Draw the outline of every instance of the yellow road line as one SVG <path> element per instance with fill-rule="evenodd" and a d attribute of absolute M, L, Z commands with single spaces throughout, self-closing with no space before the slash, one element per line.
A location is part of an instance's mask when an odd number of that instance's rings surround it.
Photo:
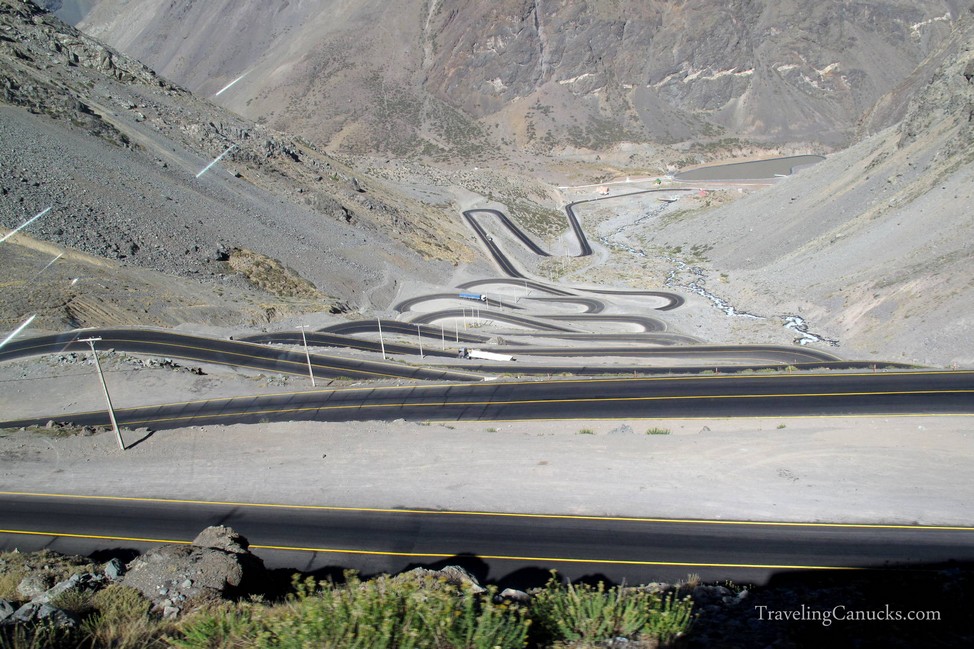
<path fill-rule="evenodd" d="M 522 561 L 553 563 L 640 566 L 750 569 L 787 570 L 832 570 L 855 571 L 866 570 L 866 568 L 843 566 L 790 565 L 774 564 L 750 564 L 629 560 L 572 558 L 566 557 L 543 557 L 529 556 L 476 554 L 479 559 L 489 560 Z M 443 559 L 455 557 L 456 553 L 430 553 L 350 549 L 251 544 L 249 548 L 254 549 L 332 554 L 430 559 Z M 31 536 L 45 536 L 66 538 L 161 544 L 171 544 L 190 545 L 192 541 L 104 535 L 93 535 L 44 531 L 33 531 L 0 529 L 0 534 Z"/>
<path fill-rule="evenodd" d="M 376 508 L 243 502 L 231 501 L 215 501 L 142 497 L 4 491 L 0 491 L 0 496 L 6 496 L 125 502 L 137 502 L 167 504 L 183 504 L 203 506 L 219 506 L 241 508 L 257 508 L 347 512 L 477 517 L 518 518 L 545 520 L 569 520 L 619 522 L 769 527 L 800 527 L 823 528 L 874 529 L 928 530 L 974 532 L 974 527 L 954 526 L 932 526 L 855 523 L 833 523 L 689 519 L 680 519 L 562 514 L 546 514 L 470 511 Z"/>
<path fill-rule="evenodd" d="M 518 405 L 626 402 L 680 401 L 710 399 L 730 400 L 735 399 L 758 399 L 879 396 L 938 394 L 974 394 L 974 389 L 962 390 L 926 390 L 877 392 L 761 394 L 723 395 L 681 395 L 634 397 L 615 397 L 593 398 L 490 401 L 440 401 L 428 403 L 407 403 L 403 402 L 374 404 L 364 403 L 336 405 L 327 405 L 226 412 L 133 420 L 125 421 L 126 425 L 143 425 L 157 423 L 239 416 L 255 416 L 276 414 L 329 411 L 402 408 L 481 407 Z M 183 404 L 170 404 L 151 407 L 156 408 L 179 406 Z M 141 410 L 141 407 L 117 411 L 118 412 Z M 557 420 L 548 416 L 547 420 Z"/>
<path fill-rule="evenodd" d="M 222 350 L 215 350 L 209 347 L 196 346 L 173 342 L 142 340 L 133 340 L 122 338 L 105 339 L 106 344 L 133 344 L 217 353 L 239 358 L 294 366 L 296 370 L 276 369 L 272 371 L 299 376 L 307 375 L 306 361 L 271 358 L 238 352 Z M 399 379 L 408 378 L 401 375 L 383 373 L 383 372 L 333 366 L 320 361 L 350 360 L 321 354 L 312 354 L 312 364 L 321 369 L 338 373 L 355 373 L 369 377 L 379 377 Z M 237 363 L 215 360 L 204 360 L 187 353 L 186 359 L 209 364 L 236 367 L 250 367 L 257 370 L 270 371 L 265 368 L 256 367 L 243 363 Z M 424 370 L 429 370 L 430 368 L 397 365 L 378 361 L 363 361 L 380 366 Z M 440 369 L 443 371 L 478 379 L 483 379 L 481 375 L 450 369 Z M 273 349 L 265 345 L 243 341 L 228 341 L 235 344 L 252 346 L 267 351 Z M 212 340 L 222 343 L 226 341 L 189 336 L 184 337 L 202 341 Z M 21 349 L 45 349 L 51 345 L 38 345 Z M 66 346 L 78 341 L 72 340 L 64 342 Z M 125 353 L 147 353 L 135 351 Z"/>

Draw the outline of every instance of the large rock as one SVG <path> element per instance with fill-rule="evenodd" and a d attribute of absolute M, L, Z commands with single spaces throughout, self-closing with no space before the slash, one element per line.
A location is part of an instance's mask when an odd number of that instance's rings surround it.
<path fill-rule="evenodd" d="M 203 530 L 194 540 L 192 545 L 198 547 L 216 549 L 236 554 L 249 554 L 249 544 L 246 538 L 241 535 L 231 528 L 224 526 L 212 526 Z"/>
<path fill-rule="evenodd" d="M 78 626 L 79 620 L 74 614 L 55 607 L 48 603 L 30 602 L 17 609 L 4 623 L 28 625 L 42 623 L 58 628 L 74 628 Z"/>
<path fill-rule="evenodd" d="M 53 581 L 50 575 L 44 572 L 30 572 L 19 583 L 17 587 L 17 593 L 26 600 L 30 600 L 43 594 L 53 585 Z"/>
<path fill-rule="evenodd" d="M 448 584 L 461 588 L 468 588 L 475 593 L 481 593 L 486 592 L 486 589 L 480 585 L 477 579 L 462 567 L 454 565 L 450 565 L 438 570 L 433 570 L 422 568 L 417 568 L 401 574 L 396 578 L 415 578 L 419 579 L 428 578 L 436 580 L 440 580 Z"/>
<path fill-rule="evenodd" d="M 211 527 L 203 531 L 191 545 L 164 545 L 150 551 L 129 563 L 120 583 L 138 589 L 160 610 L 172 617 L 190 603 L 201 603 L 245 594 L 258 584 L 264 573 L 263 562 L 248 551 L 248 541 L 229 527 Z"/>
<path fill-rule="evenodd" d="M 8 618 L 12 617 L 15 611 L 14 606 L 8 601 L 0 598 L 0 624 L 3 624 Z"/>
<path fill-rule="evenodd" d="M 105 576 L 100 574 L 84 573 L 72 575 L 69 579 L 60 582 L 56 584 L 42 593 L 32 597 L 32 603 L 37 603 L 42 604 L 54 602 L 58 597 L 68 592 L 87 592 L 91 593 L 100 589 L 105 583 Z"/>

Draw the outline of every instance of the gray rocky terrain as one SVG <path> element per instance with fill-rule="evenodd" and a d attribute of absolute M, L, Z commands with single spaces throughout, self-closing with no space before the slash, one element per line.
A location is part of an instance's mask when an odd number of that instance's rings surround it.
<path fill-rule="evenodd" d="M 132 311 L 151 310 L 160 282 L 143 275 L 148 271 L 165 273 L 172 288 L 201 313 L 240 299 L 281 312 L 292 310 L 276 303 L 298 296 L 336 310 L 366 306 L 373 293 L 382 304 L 393 296 L 400 272 L 432 279 L 469 254 L 442 217 L 442 208 L 375 182 L 360 181 L 348 166 L 318 151 L 312 144 L 258 126 L 194 96 L 139 64 L 44 13 L 28 1 L 6 0 L 0 4 L 0 143 L 0 224 L 11 229 L 50 207 L 50 212 L 23 232 L 47 248 L 19 265 L 13 259 L 29 253 L 5 245 L 5 273 L 22 286 L 37 283 L 49 300 L 9 296 L 39 304 L 41 326 L 53 329 L 111 321 L 136 324 Z M 78 290 L 64 280 L 99 273 L 88 263 L 66 278 L 60 262 L 44 274 L 37 273 L 57 254 L 70 251 L 66 259 L 88 255 L 119 270 L 134 286 L 113 286 L 114 300 L 129 301 L 128 317 L 76 318 L 64 308 Z M 254 253 L 298 284 L 309 281 L 318 291 L 297 296 L 292 287 L 272 287 L 234 270 L 234 258 Z M 27 309 L 11 308 L 3 316 L 10 329 Z M 228 156 L 201 177 L 196 174 L 231 146 Z M 236 298 L 207 300 L 201 296 L 232 291 Z M 253 322 L 253 308 L 239 314 L 237 322 Z M 149 317 L 142 323 L 176 324 Z"/>
<path fill-rule="evenodd" d="M 917 67 L 949 35 L 968 6 L 956 0 L 856 2 L 713 2 L 706 0 L 555 3 L 530 0 L 444 2 L 440 0 L 344 3 L 322 0 L 278 6 L 257 0 L 215 0 L 211 2 L 98 0 L 79 26 L 199 93 L 212 96 L 241 75 L 247 75 L 215 100 L 242 114 L 350 151 L 452 152 L 457 156 L 483 155 L 494 147 L 529 147 L 543 153 L 580 148 L 599 150 L 621 142 L 668 142 L 709 141 L 722 148 L 728 139 L 745 138 L 771 144 L 810 142 L 828 146 L 849 144 L 861 117 L 880 97 L 909 79 Z M 900 107 L 892 106 L 877 122 L 887 127 Z"/>

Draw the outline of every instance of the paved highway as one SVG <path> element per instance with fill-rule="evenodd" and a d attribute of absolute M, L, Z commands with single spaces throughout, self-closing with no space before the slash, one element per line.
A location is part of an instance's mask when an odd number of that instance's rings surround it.
<path fill-rule="evenodd" d="M 229 525 L 247 537 L 255 551 L 276 567 L 298 567 L 304 570 L 341 566 L 372 572 L 401 570 L 414 564 L 465 563 L 496 580 L 530 577 L 544 581 L 549 568 L 573 578 L 596 574 L 618 581 L 640 582 L 684 578 L 692 571 L 707 580 L 761 581 L 774 572 L 792 569 L 836 569 L 941 564 L 951 561 L 974 561 L 974 528 L 867 525 L 794 524 L 541 515 L 266 505 L 9 493 L 0 491 L 0 549 L 47 547 L 64 551 L 87 552 L 108 547 L 144 548 L 156 542 L 189 542 L 206 525 Z"/>
<path fill-rule="evenodd" d="M 303 351 L 294 351 L 246 342 L 182 334 L 164 330 L 92 328 L 48 336 L 41 336 L 8 343 L 0 352 L 0 362 L 45 354 L 55 354 L 69 352 L 90 353 L 89 345 L 78 340 L 92 337 L 101 337 L 97 349 L 148 354 L 287 374 L 308 375 L 307 359 Z M 382 378 L 408 378 L 412 379 L 474 381 L 482 380 L 483 376 L 434 368 L 422 368 L 396 363 L 311 354 L 311 362 L 316 376 L 327 377 Z"/>
<path fill-rule="evenodd" d="M 338 421 L 407 419 L 413 421 L 453 420 L 476 421 L 681 418 L 943 414 L 974 414 L 974 371 L 859 374 L 791 374 L 668 378 L 628 378 L 522 382 L 517 381 L 318 390 L 156 405 L 115 410 L 119 425 L 163 429 L 197 425 L 299 420 Z M 61 416 L 57 419 L 83 425 L 108 425 L 108 416 L 103 410 Z M 40 417 L 0 422 L 0 429 L 42 424 L 52 417 Z"/>

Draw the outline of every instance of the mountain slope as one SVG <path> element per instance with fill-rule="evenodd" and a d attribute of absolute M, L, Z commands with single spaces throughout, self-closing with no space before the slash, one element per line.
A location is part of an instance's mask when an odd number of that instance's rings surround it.
<path fill-rule="evenodd" d="M 220 286 L 237 281 L 225 261 L 239 248 L 276 259 L 319 288 L 322 300 L 366 306 L 368 294 L 384 305 L 393 296 L 400 277 L 436 280 L 454 263 L 471 255 L 459 239 L 465 234 L 453 218 L 443 219 L 447 206 L 437 206 L 400 194 L 395 188 L 357 174 L 305 142 L 262 128 L 195 96 L 22 0 L 0 0 L 0 191 L 0 225 L 10 229 L 50 206 L 51 211 L 24 232 L 48 242 L 109 259 L 118 266 L 158 271 Z M 198 177 L 201 168 L 232 146 L 224 161 Z M 273 297 L 256 291 L 254 300 L 271 302 Z M 22 314 L 6 312 L 12 323 Z"/>
<path fill-rule="evenodd" d="M 691 139 L 749 138 L 769 145 L 813 141 L 828 146 L 849 144 L 859 119 L 879 98 L 903 81 L 952 30 L 963 4 L 952 0 L 804 3 L 796 0 L 716 3 L 709 0 L 554 3 L 540 0 L 461 1 L 407 0 L 400 2 L 317 0 L 280 5 L 253 0 L 214 0 L 202 4 L 183 0 L 99 0 L 80 26 L 198 92 L 213 94 L 241 75 L 247 75 L 218 99 L 237 112 L 354 152 L 371 150 L 482 153 L 489 142 L 528 146 L 545 153 L 555 148 L 605 149 L 620 141 L 682 142 Z"/>
<path fill-rule="evenodd" d="M 710 281 L 711 289 L 747 311 L 773 317 L 799 312 L 827 337 L 841 341 L 840 353 L 857 357 L 881 357 L 941 365 L 974 363 L 969 341 L 974 332 L 970 305 L 974 299 L 974 83 L 974 16 L 963 16 L 954 34 L 932 53 L 925 85 L 905 103 L 903 121 L 772 187 L 717 210 L 689 215 L 644 232 L 648 241 L 665 248 L 694 245 L 706 248 L 712 278 L 723 273 L 723 281 Z M 900 88 L 884 104 L 904 100 Z"/>

